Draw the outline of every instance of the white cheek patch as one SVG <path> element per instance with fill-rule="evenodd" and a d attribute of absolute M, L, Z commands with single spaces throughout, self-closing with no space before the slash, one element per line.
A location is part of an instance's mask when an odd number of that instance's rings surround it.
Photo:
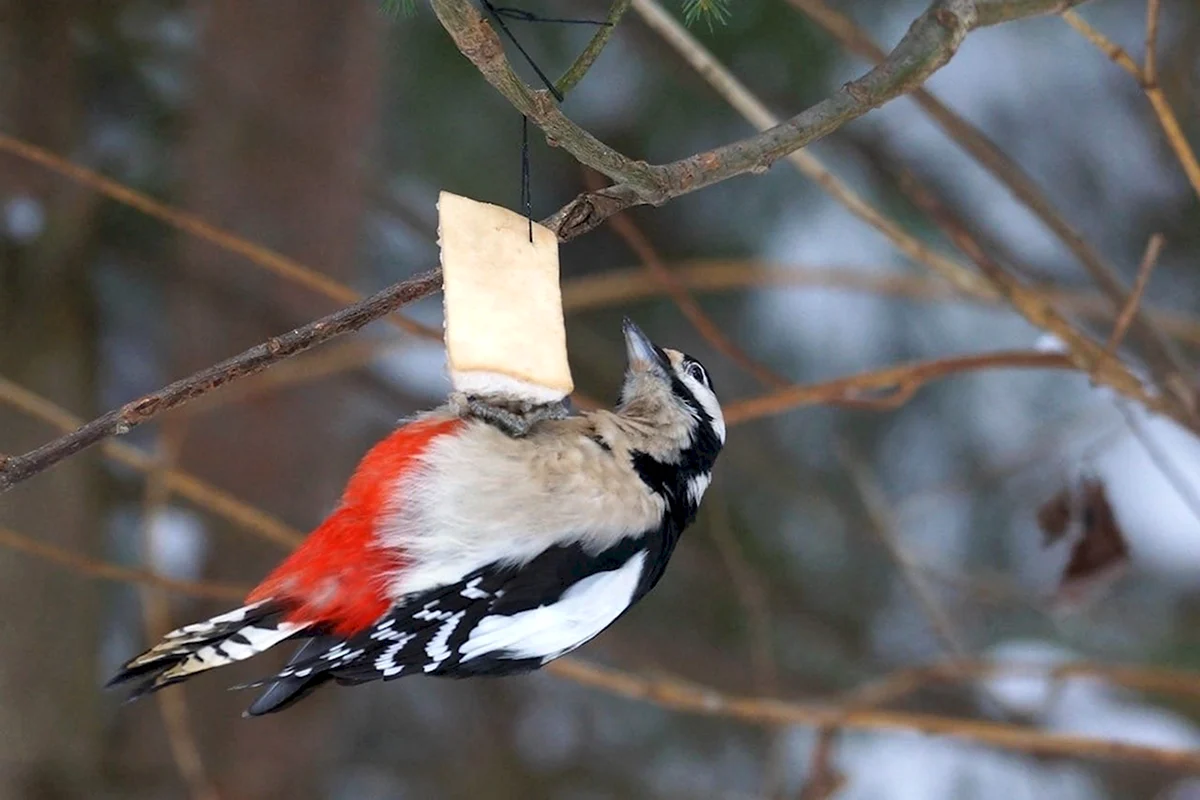
<path fill-rule="evenodd" d="M 712 426 L 721 443 L 724 444 L 726 439 L 726 426 L 719 402 L 711 390 L 689 375 L 685 373 L 680 375 L 680 378 L 688 388 L 712 421 Z"/>
<path fill-rule="evenodd" d="M 462 662 L 501 650 L 510 658 L 538 658 L 549 660 L 576 648 L 590 640 L 602 631 L 629 607 L 643 570 L 647 551 L 640 551 L 619 569 L 589 576 L 569 588 L 555 603 L 510 615 L 491 615 L 483 618 L 474 628 L 461 650 Z"/>

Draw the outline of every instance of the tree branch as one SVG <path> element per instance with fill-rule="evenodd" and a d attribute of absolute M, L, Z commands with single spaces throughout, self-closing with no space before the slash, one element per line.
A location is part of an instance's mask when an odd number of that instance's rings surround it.
<path fill-rule="evenodd" d="M 256 373 L 280 361 L 344 333 L 356 330 L 402 306 L 433 293 L 441 284 L 441 271 L 434 271 L 389 287 L 361 301 L 285 334 L 270 339 L 233 357 L 117 408 L 80 427 L 73 432 L 25 454 L 0 459 L 0 492 L 7 490 L 17 483 L 110 436 L 123 434 L 152 417 L 238 378 Z"/>
<path fill-rule="evenodd" d="M 647 237 L 628 215 L 617 215 L 608 220 L 612 229 L 644 264 L 647 271 L 663 289 L 695 329 L 712 347 L 768 388 L 778 388 L 791 383 L 754 359 L 725 334 L 700 306 L 684 284 L 666 265 Z M 588 173 L 589 177 L 596 177 L 594 173 Z"/>
<path fill-rule="evenodd" d="M 253 264 L 286 280 L 314 291 L 342 304 L 350 304 L 362 299 L 361 295 L 349 287 L 313 268 L 212 224 L 196 215 L 168 205 L 130 187 L 28 142 L 0 133 L 0 150 L 26 161 L 31 162 L 163 223 L 174 229 L 196 237 L 226 251 L 243 257 Z M 396 315 L 388 320 L 399 329 L 429 339 L 440 340 L 442 331 Z"/>
<path fill-rule="evenodd" d="M 556 230 L 562 242 L 591 230 L 615 213 L 637 204 L 656 204 L 740 174 L 765 170 L 776 160 L 894 97 L 912 89 L 949 60 L 967 33 L 979 26 L 1063 10 L 1084 0 L 937 0 L 915 22 L 887 60 L 861 78 L 844 86 L 831 98 L 760 134 L 661 167 L 635 162 L 603 144 L 564 116 L 546 92 L 533 92 L 516 77 L 494 32 L 465 0 L 432 0 L 436 13 L 461 50 L 503 94 L 581 162 L 623 182 L 579 197 L 542 223 Z M 249 375 L 343 333 L 356 330 L 403 305 L 429 295 L 441 287 L 439 270 L 399 283 L 368 298 L 102 415 L 71 433 L 21 456 L 0 456 L 0 492 L 109 436 L 121 435 L 147 419 L 242 376 Z M 1147 401 L 1118 380 L 1108 381 L 1131 396 Z M 96 176 L 67 173 L 77 180 L 95 183 Z M 24 158 L 45 163 L 38 153 L 19 152 Z M 121 187 L 107 186 L 106 193 L 119 197 Z M 138 198 L 122 197 L 122 201 L 139 207 Z M 915 383 L 901 388 L 911 394 Z M 1082 368 L 1097 367 L 1089 359 Z M 161 218 L 156 209 L 142 209 Z"/>
<path fill-rule="evenodd" d="M 1200 161 L 1190 146 L 1174 111 L 1168 102 L 1157 80 L 1157 66 L 1156 43 L 1160 5 L 1157 1 L 1148 4 L 1146 44 L 1147 48 L 1146 67 L 1139 66 L 1125 50 L 1093 28 L 1076 13 L 1069 11 L 1062 14 L 1063 19 L 1121 68 L 1134 77 L 1150 102 L 1159 124 L 1194 191 L 1200 198 Z"/>
<path fill-rule="evenodd" d="M 850 404 L 878 408 L 894 408 L 911 398 L 920 387 L 933 380 L 955 374 L 985 369 L 1006 368 L 1071 370 L 1074 366 L 1065 354 L 1024 351 L 1000 351 L 992 353 L 952 357 L 938 360 L 905 364 L 814 384 L 791 386 L 756 397 L 724 404 L 723 410 L 726 421 L 730 426 L 804 406 L 826 403 Z"/>
<path fill-rule="evenodd" d="M 90 576 L 106 580 L 136 584 L 159 588 L 199 598 L 227 600 L 242 600 L 250 587 L 196 581 L 180 580 L 148 571 L 90 559 L 71 550 L 42 542 L 7 528 L 0 526 L 0 546 L 38 558 Z"/>
<path fill-rule="evenodd" d="M 190 474 L 177 469 L 170 469 L 165 476 L 171 491 L 189 500 L 196 505 L 267 540 L 290 549 L 302 542 L 304 534 L 271 515 Z M 83 421 L 41 396 L 0 376 L 0 403 L 4 403 L 67 433 L 83 425 Z M 155 465 L 152 456 L 138 449 L 117 441 L 105 441 L 100 445 L 105 455 L 118 463 L 147 474 Z"/>
<path fill-rule="evenodd" d="M 928 90 L 921 88 L 912 91 L 912 98 L 937 125 L 1018 199 L 1069 249 L 1116 308 L 1121 306 L 1125 293 L 1119 274 L 1062 215 L 1031 177 L 984 133 L 944 104 Z M 837 39 L 848 50 L 873 63 L 883 62 L 887 54 L 851 18 L 834 9 L 824 0 L 788 0 L 796 7 Z M 1160 381 L 1166 381 L 1172 372 L 1187 375 L 1187 367 L 1165 336 L 1139 313 L 1135 317 L 1151 365 Z"/>
<path fill-rule="evenodd" d="M 843 86 L 831 97 L 758 134 L 664 165 L 649 165 L 621 155 L 602 168 L 597 165 L 596 139 L 560 113 L 545 93 L 532 92 L 512 74 L 494 33 L 489 36 L 495 46 L 480 50 L 479 41 L 489 38 L 470 22 L 472 16 L 487 28 L 464 0 L 433 0 L 434 6 L 449 12 L 439 16 L 460 48 L 494 86 L 525 114 L 534 95 L 544 95 L 541 115 L 527 114 L 557 143 L 581 161 L 619 182 L 601 191 L 582 194 L 550 218 L 549 224 L 564 242 L 594 228 L 614 214 L 641 203 L 655 205 L 739 175 L 764 172 L 778 159 L 819 139 L 859 116 L 917 87 L 949 61 L 966 35 L 977 28 L 1026 17 L 1058 13 L 1086 0 L 937 0 L 915 21 L 899 44 L 883 62 L 860 78 Z M 633 0 L 639 13 L 651 6 L 649 0 Z"/>
<path fill-rule="evenodd" d="M 1067 347 L 1067 356 L 1076 367 L 1090 375 L 1097 384 L 1104 385 L 1151 410 L 1169 415 L 1182 425 L 1193 430 L 1197 429 L 1196 409 L 1187 403 L 1186 396 L 1169 383 L 1164 387 L 1169 393 L 1160 393 L 1147 386 L 1121 361 L 1064 317 L 1040 289 L 1026 285 L 1009 273 L 987 253 L 950 210 L 921 187 L 914 187 L 910 196 L 957 247 L 973 261 L 1005 301 L 1034 326 L 1053 334 Z"/>
<path fill-rule="evenodd" d="M 605 25 L 600 26 L 588 44 L 564 74 L 554 85 L 560 95 L 565 95 L 578 84 L 590 69 L 607 44 L 621 19 L 629 8 L 631 0 L 614 0 L 605 21 Z"/>
<path fill-rule="evenodd" d="M 652 679 L 571 659 L 560 659 L 544 667 L 554 675 L 584 685 L 679 712 L 735 719 L 749 724 L 773 727 L 786 724 L 824 727 L 833 725 L 862 730 L 894 730 L 957 738 L 1012 751 L 1050 757 L 1081 758 L 1139 763 L 1187 772 L 1200 771 L 1200 750 L 1170 750 L 1085 737 L 1047 733 L 1028 727 L 924 714 L 801 704 L 771 699 L 725 695 L 711 688 L 668 679 Z"/>
<path fill-rule="evenodd" d="M 651 197 L 664 201 L 669 198 L 659 189 L 659 179 L 652 167 L 644 162 L 636 162 L 605 144 L 569 119 L 561 112 L 548 90 L 531 90 L 514 72 L 505 54 L 499 37 L 468 0 L 431 0 L 435 13 L 460 50 L 492 85 L 519 111 L 540 127 L 554 143 L 568 151 L 577 161 L 633 188 L 639 197 Z"/>

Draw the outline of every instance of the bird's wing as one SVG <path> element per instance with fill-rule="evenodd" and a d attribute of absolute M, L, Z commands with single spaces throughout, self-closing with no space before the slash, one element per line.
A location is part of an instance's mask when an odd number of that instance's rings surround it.
<path fill-rule="evenodd" d="M 534 669 L 595 637 L 642 595 L 652 561 L 660 557 L 643 537 L 631 537 L 597 554 L 578 544 L 554 546 L 523 566 L 491 564 L 452 584 L 408 596 L 367 630 L 290 665 L 270 680 L 309 679 L 325 676 L 351 683 L 394 678 L 421 672 L 456 677 L 485 674 L 510 674 Z"/>
<path fill-rule="evenodd" d="M 393 487 L 398 477 L 414 467 L 436 438 L 456 432 L 463 424 L 460 419 L 431 417 L 402 426 L 373 447 L 363 458 L 344 490 L 340 505 L 305 541 L 249 594 L 248 603 L 269 601 L 289 608 L 288 621 L 322 629 L 341 636 L 351 636 L 375 622 L 390 607 L 389 578 L 403 568 L 406 556 L 400 548 L 381 546 L 379 531 L 384 517 L 393 512 L 396 499 Z"/>

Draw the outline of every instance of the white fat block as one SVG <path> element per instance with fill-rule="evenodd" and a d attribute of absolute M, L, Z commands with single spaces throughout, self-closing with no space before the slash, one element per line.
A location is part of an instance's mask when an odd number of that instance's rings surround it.
<path fill-rule="evenodd" d="M 531 244 L 528 219 L 505 208 L 481 202 L 443 191 L 439 196 L 439 241 L 444 279 L 445 339 L 450 377 L 455 390 L 469 394 L 499 396 L 542 403 L 557 402 L 574 389 L 567 357 L 556 234 L 535 222 Z"/>

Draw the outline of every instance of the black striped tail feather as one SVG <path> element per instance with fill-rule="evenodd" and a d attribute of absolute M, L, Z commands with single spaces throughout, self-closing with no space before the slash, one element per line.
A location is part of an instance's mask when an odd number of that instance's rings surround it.
<path fill-rule="evenodd" d="M 305 625 L 284 620 L 286 609 L 278 603 L 264 601 L 240 608 L 204 621 L 184 626 L 165 635 L 158 644 L 124 664 L 106 686 L 113 687 L 135 681 L 128 699 L 132 701 L 170 685 L 182 682 L 202 672 L 252 657 L 291 637 L 306 634 Z"/>

